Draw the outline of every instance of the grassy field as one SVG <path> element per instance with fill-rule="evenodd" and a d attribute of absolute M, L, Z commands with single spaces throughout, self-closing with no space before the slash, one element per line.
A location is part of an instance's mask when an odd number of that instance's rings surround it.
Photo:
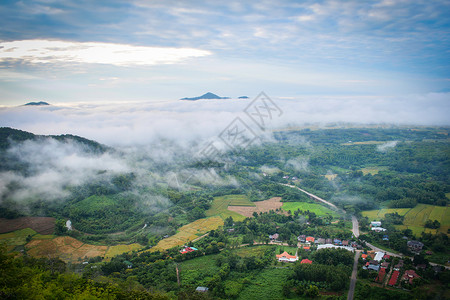
<path fill-rule="evenodd" d="M 115 256 L 126 252 L 130 252 L 134 250 L 138 250 L 142 248 L 142 245 L 135 243 L 134 244 L 124 245 L 120 245 L 110 246 L 106 252 L 105 257 L 107 258 L 111 258 Z"/>
<path fill-rule="evenodd" d="M 226 196 L 215 197 L 210 209 L 206 211 L 206 216 L 220 216 L 224 220 L 231 216 L 234 220 L 239 221 L 244 221 L 245 217 L 237 213 L 228 210 L 228 206 L 255 206 L 255 204 L 248 199 L 245 195 L 224 195 Z"/>
<path fill-rule="evenodd" d="M 313 212 L 318 216 L 325 216 L 330 215 L 335 218 L 340 216 L 337 213 L 330 209 L 324 206 L 317 203 L 297 202 L 284 202 L 282 208 L 283 210 L 288 211 L 292 214 L 298 209 L 305 211 L 308 210 L 311 212 Z"/>
<path fill-rule="evenodd" d="M 4 242 L 8 245 L 14 245 L 14 246 L 27 244 L 26 243 L 26 238 L 30 235 L 32 236 L 36 234 L 36 233 L 37 232 L 30 228 L 24 228 L 26 229 L 21 229 L 16 231 L 3 234 L 0 234 L 0 242 Z"/>
<path fill-rule="evenodd" d="M 396 212 L 401 215 L 404 215 L 403 225 L 396 225 L 396 228 L 401 230 L 406 229 L 411 229 L 415 235 L 420 235 L 421 232 L 426 232 L 435 233 L 439 232 L 446 233 L 450 226 L 450 208 L 448 207 L 437 206 L 422 204 L 418 204 L 415 208 L 393 209 L 386 209 L 367 211 L 363 211 L 362 215 L 368 217 L 370 221 L 382 219 L 386 213 L 391 213 Z M 424 228 L 425 223 L 428 219 L 433 220 L 438 220 L 442 226 L 438 229 L 434 229 Z"/>
<path fill-rule="evenodd" d="M 183 285 L 207 286 L 206 279 L 215 275 L 220 269 L 215 263 L 215 259 L 219 254 L 213 255 L 203 256 L 182 262 L 179 266 L 181 281 Z"/>
<path fill-rule="evenodd" d="M 405 215 L 412 209 L 408 208 L 399 208 L 395 209 L 383 209 L 377 210 L 363 211 L 362 213 L 363 217 L 368 217 L 370 221 L 375 221 L 384 218 L 385 214 L 389 213 L 393 213 L 396 212 L 400 215 Z"/>
<path fill-rule="evenodd" d="M 154 247 L 150 250 L 152 251 L 169 249 L 177 246 L 181 246 L 212 230 L 214 230 L 223 225 L 223 219 L 219 216 L 214 216 L 216 217 L 211 217 L 197 220 L 182 227 L 178 231 L 175 235 L 169 237 L 162 240 Z"/>
<path fill-rule="evenodd" d="M 282 289 L 283 284 L 287 281 L 292 271 L 289 269 L 279 269 L 272 268 L 268 269 L 265 269 L 258 273 L 251 281 L 251 283 L 242 290 L 237 299 L 284 299 Z"/>

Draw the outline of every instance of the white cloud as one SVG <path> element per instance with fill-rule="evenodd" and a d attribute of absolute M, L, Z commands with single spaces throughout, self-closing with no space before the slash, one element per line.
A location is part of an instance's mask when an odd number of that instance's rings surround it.
<path fill-rule="evenodd" d="M 208 51 L 190 48 L 178 48 L 158 47 L 136 46 L 131 45 L 94 42 L 75 42 L 51 40 L 22 40 L 20 41 L 4 42 L 0 44 L 0 62 L 8 60 L 19 60 L 33 64 L 42 63 L 77 63 L 106 64 L 120 66 L 169 64 L 178 63 L 190 58 L 206 56 L 212 53 Z"/>

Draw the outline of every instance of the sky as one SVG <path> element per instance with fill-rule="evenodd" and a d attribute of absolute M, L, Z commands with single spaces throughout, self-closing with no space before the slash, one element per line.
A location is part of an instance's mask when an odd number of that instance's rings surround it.
<path fill-rule="evenodd" d="M 0 6 L 0 126 L 12 126 L 37 133 L 55 134 L 67 131 L 110 142 L 108 129 L 117 128 L 138 134 L 140 126 L 165 129 L 169 126 L 179 126 L 181 130 L 222 128 L 231 120 L 204 117 L 211 111 L 219 111 L 230 118 L 246 107 L 237 102 L 202 104 L 180 104 L 179 98 L 198 96 L 208 92 L 233 98 L 246 95 L 252 100 L 262 91 L 274 99 L 284 112 L 283 125 L 304 122 L 369 122 L 429 125 L 450 125 L 450 33 L 450 1 L 440 0 L 312 1 L 182 1 L 134 0 L 130 1 L 44 0 L 15 1 L 2 0 Z M 47 101 L 54 107 L 28 109 L 15 107 L 31 101 Z M 200 114 L 214 125 L 207 128 L 198 122 Z M 132 140 L 133 134 L 126 134 L 121 141 Z M 166 121 L 154 125 L 149 119 Z"/>

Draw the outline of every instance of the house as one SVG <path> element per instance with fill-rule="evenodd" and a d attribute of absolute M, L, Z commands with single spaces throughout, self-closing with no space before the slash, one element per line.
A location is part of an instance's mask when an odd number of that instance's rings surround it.
<path fill-rule="evenodd" d="M 307 237 L 306 238 L 306 242 L 309 243 L 314 243 L 315 239 L 314 237 L 309 236 Z"/>
<path fill-rule="evenodd" d="M 342 243 L 343 246 L 348 246 L 349 245 L 349 241 L 347 240 L 343 240 Z"/>
<path fill-rule="evenodd" d="M 294 262 L 298 260 L 298 257 L 296 256 L 291 255 L 285 251 L 282 254 L 278 255 L 276 255 L 276 258 L 281 262 Z"/>
<path fill-rule="evenodd" d="M 276 233 L 272 235 L 269 235 L 269 239 L 273 241 L 274 241 L 278 240 L 279 236 L 280 235 Z"/>
<path fill-rule="evenodd" d="M 383 258 L 383 259 L 387 260 L 390 259 L 390 255 L 386 254 L 385 254 Z"/>
<path fill-rule="evenodd" d="M 370 260 L 369 263 L 371 265 L 379 265 L 379 262 L 375 260 Z"/>
<path fill-rule="evenodd" d="M 374 280 L 377 282 L 382 283 L 386 274 L 386 270 L 385 268 L 381 268 L 379 271 L 377 278 Z"/>
<path fill-rule="evenodd" d="M 370 265 L 366 268 L 370 270 L 376 271 L 378 272 L 380 268 L 380 267 L 379 265 L 375 265 L 369 264 Z"/>
<path fill-rule="evenodd" d="M 377 232 L 382 232 L 386 231 L 386 229 L 381 227 L 372 227 L 371 230 Z"/>
<path fill-rule="evenodd" d="M 361 257 L 362 259 L 366 260 L 367 258 L 367 254 L 362 254 Z"/>
<path fill-rule="evenodd" d="M 385 241 L 389 241 L 388 235 L 383 235 L 383 236 L 382 240 Z"/>
<path fill-rule="evenodd" d="M 417 252 L 421 251 L 424 245 L 424 244 L 418 241 L 412 240 L 413 241 L 408 241 L 407 244 L 408 248 L 412 251 Z"/>
<path fill-rule="evenodd" d="M 433 253 L 433 251 L 429 250 L 427 252 L 426 250 L 426 255 L 432 255 Z"/>
<path fill-rule="evenodd" d="M 379 262 L 382 260 L 385 254 L 384 252 L 377 252 L 374 254 L 376 254 L 374 258 L 374 260 L 378 261 Z"/>
<path fill-rule="evenodd" d="M 335 245 L 342 245 L 342 241 L 339 239 L 334 239 L 333 242 Z"/>
<path fill-rule="evenodd" d="M 226 232 L 231 233 L 235 231 L 235 229 L 234 228 L 230 228 L 226 230 L 228 231 Z"/>
<path fill-rule="evenodd" d="M 385 262 L 381 263 L 381 268 L 383 268 L 387 269 L 389 267 L 389 263 L 388 262 Z"/>
<path fill-rule="evenodd" d="M 289 179 L 289 176 L 283 176 L 283 179 Z"/>
<path fill-rule="evenodd" d="M 414 279 L 419 278 L 420 278 L 420 276 L 416 274 L 417 273 L 413 270 L 406 270 L 402 278 L 402 280 L 409 282 L 409 284 L 412 284 Z"/>
<path fill-rule="evenodd" d="M 394 271 L 388 283 L 388 285 L 393 286 L 396 284 L 400 273 L 399 274 L 399 270 L 394 270 Z"/>
<path fill-rule="evenodd" d="M 372 226 L 370 227 L 380 227 L 381 225 L 381 221 L 372 221 L 370 225 Z"/>
<path fill-rule="evenodd" d="M 320 244 L 325 244 L 325 239 L 323 238 L 318 238 L 315 242 L 315 243 Z"/>
<path fill-rule="evenodd" d="M 304 246 L 303 249 L 307 251 L 311 250 L 310 249 L 310 247 L 308 246 Z"/>
<path fill-rule="evenodd" d="M 298 237 L 298 241 L 301 242 L 303 242 L 303 244 L 306 240 L 306 235 L 299 235 Z"/>
<path fill-rule="evenodd" d="M 312 261 L 308 259 L 304 259 L 299 263 L 304 264 L 312 264 Z"/>
<path fill-rule="evenodd" d="M 200 286 L 196 288 L 197 293 L 198 292 L 200 292 L 204 293 L 208 291 L 208 288 L 206 287 L 202 287 Z"/>
<path fill-rule="evenodd" d="M 185 247 L 185 248 L 179 251 L 181 252 L 179 253 L 184 254 L 192 252 L 199 250 L 198 249 L 194 247 Z"/>
<path fill-rule="evenodd" d="M 325 240 L 325 244 L 332 244 L 332 239 L 328 238 Z"/>

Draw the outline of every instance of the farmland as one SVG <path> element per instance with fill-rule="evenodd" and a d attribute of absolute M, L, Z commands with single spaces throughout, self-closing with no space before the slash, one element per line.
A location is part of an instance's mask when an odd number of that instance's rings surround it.
<path fill-rule="evenodd" d="M 392 209 L 386 209 L 367 211 L 363 211 L 362 215 L 372 221 L 383 219 L 386 213 L 392 213 L 396 212 L 404 217 L 403 225 L 396 225 L 397 229 L 411 229 L 415 235 L 420 235 L 421 232 L 428 232 L 435 233 L 439 232 L 446 233 L 450 226 L 450 211 L 448 207 L 436 206 L 424 204 L 418 204 L 415 208 Z M 432 229 L 424 228 L 425 222 L 429 219 L 433 221 L 436 220 L 440 222 L 441 226 L 439 229 Z"/>
<path fill-rule="evenodd" d="M 396 208 L 394 209 L 383 209 L 377 210 L 363 211 L 362 214 L 363 217 L 369 217 L 367 218 L 371 221 L 381 220 L 380 219 L 384 218 L 385 214 L 397 212 L 398 214 L 403 216 L 407 214 L 411 209 L 409 208 Z"/>
<path fill-rule="evenodd" d="M 181 246 L 210 231 L 216 229 L 224 224 L 222 218 L 218 216 L 214 216 L 216 217 L 211 217 L 197 220 L 182 227 L 178 231 L 175 235 L 171 236 L 160 241 L 156 246 L 152 248 L 152 251 L 169 249 L 177 246 Z"/>
<path fill-rule="evenodd" d="M 47 235 L 48 234 L 52 234 L 54 230 L 55 224 L 55 219 L 51 217 L 21 217 L 16 219 L 10 219 L 0 218 L 0 233 L 5 233 L 27 228 L 31 228 L 36 232 Z"/>
<path fill-rule="evenodd" d="M 251 207 L 256 205 L 248 199 L 245 195 L 224 195 L 226 196 L 215 197 L 210 209 L 206 211 L 206 216 L 220 216 L 223 220 L 230 216 L 237 221 L 241 221 L 246 218 L 242 215 L 232 211 L 228 210 L 228 206 L 249 206 Z"/>
<path fill-rule="evenodd" d="M 299 209 L 303 211 L 305 211 L 310 210 L 308 211 L 313 212 L 318 216 L 325 216 L 330 215 L 335 218 L 339 216 L 340 215 L 336 212 L 324 206 L 317 203 L 299 202 L 284 202 L 282 208 L 283 210 L 288 211 L 292 214 L 297 210 Z"/>
<path fill-rule="evenodd" d="M 274 197 L 268 200 L 253 202 L 254 206 L 238 206 L 232 205 L 228 206 L 228 210 L 229 210 L 243 216 L 248 217 L 252 217 L 253 213 L 268 212 L 271 210 L 275 211 L 276 210 L 281 208 L 283 204 L 281 201 L 281 197 Z"/>

